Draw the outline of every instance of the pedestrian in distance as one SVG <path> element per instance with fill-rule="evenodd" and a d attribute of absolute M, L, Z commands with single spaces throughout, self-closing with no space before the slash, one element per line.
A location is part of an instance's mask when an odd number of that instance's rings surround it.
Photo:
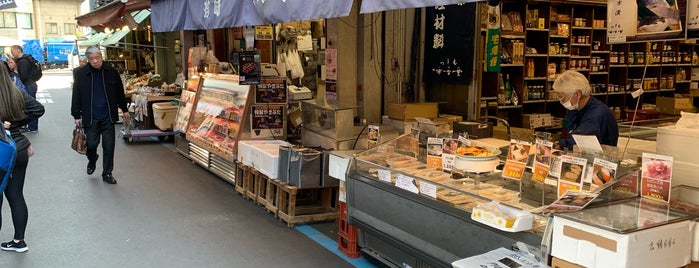
<path fill-rule="evenodd" d="M 42 116 L 45 111 L 44 106 L 32 97 L 26 92 L 21 90 L 16 87 L 8 70 L 9 68 L 2 67 L 0 70 L 0 118 L 2 118 L 10 123 L 9 130 L 12 138 L 15 142 L 17 155 L 16 155 L 14 167 L 11 172 L 11 176 L 3 193 L 9 204 L 14 228 L 14 238 L 8 242 L 0 243 L 0 249 L 8 251 L 23 252 L 27 251 L 28 247 L 25 241 L 25 234 L 28 218 L 28 210 L 23 193 L 26 172 L 30 156 L 34 153 L 30 142 L 28 138 L 21 133 L 20 128 L 25 125 L 31 120 L 35 120 Z M 2 222 L 1 213 L 0 215 L 0 228 Z M 0 208 L 3 200 L 0 196 Z"/>
<path fill-rule="evenodd" d="M 10 74 L 11 77 L 17 87 L 21 90 L 26 91 L 26 89 L 24 85 L 18 75 L 17 71 L 17 67 L 16 63 L 14 59 L 10 57 L 6 57 L 5 65 L 9 68 Z"/>
<path fill-rule="evenodd" d="M 22 83 L 25 87 L 25 89 L 29 95 L 36 99 L 36 95 L 38 87 L 36 82 L 38 78 L 32 77 L 32 71 L 35 67 L 34 66 L 34 61 L 32 55 L 25 55 L 21 46 L 17 45 L 13 45 L 11 48 L 11 53 L 14 59 L 17 66 L 17 73 Z M 38 119 L 34 119 L 28 122 L 28 132 L 38 132 Z"/>
<path fill-rule="evenodd" d="M 88 64 L 88 61 L 86 56 L 80 56 L 79 59 L 79 66 L 77 67 L 82 67 Z"/>
<path fill-rule="evenodd" d="M 102 54 L 98 46 L 90 46 L 85 51 L 89 64 L 73 71 L 73 86 L 71 112 L 77 126 L 84 127 L 87 138 L 87 150 L 86 155 L 88 159 L 87 174 L 90 175 L 95 171 L 98 158 L 97 149 L 101 140 L 103 157 L 102 164 L 102 178 L 104 182 L 111 184 L 118 183 L 112 174 L 114 166 L 115 136 L 115 125 L 119 120 L 117 108 L 121 109 L 125 122 L 130 120 L 123 84 L 118 71 L 109 65 L 104 63 Z"/>

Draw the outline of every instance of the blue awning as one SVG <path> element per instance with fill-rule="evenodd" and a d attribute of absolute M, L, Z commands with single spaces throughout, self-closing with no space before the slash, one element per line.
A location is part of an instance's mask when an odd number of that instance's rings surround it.
<path fill-rule="evenodd" d="M 184 30 L 197 30 L 260 25 L 275 23 L 301 21 L 325 18 L 341 17 L 349 15 L 354 0 L 236 0 L 220 1 L 218 6 L 212 1 L 208 4 L 197 1 L 175 0 L 151 0 L 151 9 L 153 13 L 151 17 L 152 31 L 157 32 Z"/>
<path fill-rule="evenodd" d="M 361 14 L 368 13 L 399 9 L 417 8 L 426 7 L 448 5 L 470 2 L 482 2 L 486 0 L 362 0 L 360 10 Z"/>

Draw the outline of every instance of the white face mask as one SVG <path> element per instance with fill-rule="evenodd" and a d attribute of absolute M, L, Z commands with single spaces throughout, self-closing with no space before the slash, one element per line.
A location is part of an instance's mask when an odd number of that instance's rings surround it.
<path fill-rule="evenodd" d="M 577 110 L 579 107 L 579 103 L 575 105 L 572 105 L 571 101 L 573 97 L 574 96 L 571 96 L 568 101 L 567 101 L 561 104 L 567 109 L 570 110 Z"/>

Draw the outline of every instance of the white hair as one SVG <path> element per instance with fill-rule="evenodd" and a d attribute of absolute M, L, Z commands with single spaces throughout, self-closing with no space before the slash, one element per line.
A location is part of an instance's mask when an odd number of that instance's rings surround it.
<path fill-rule="evenodd" d="M 591 90 L 588 79 L 582 74 L 576 71 L 572 70 L 568 70 L 564 72 L 564 73 L 557 77 L 552 86 L 555 92 L 564 93 L 569 95 L 573 94 L 579 90 L 583 96 L 587 96 L 590 94 Z"/>

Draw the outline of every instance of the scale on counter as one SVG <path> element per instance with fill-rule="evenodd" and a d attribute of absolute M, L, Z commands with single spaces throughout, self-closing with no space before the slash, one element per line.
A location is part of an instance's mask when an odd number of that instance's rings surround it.
<path fill-rule="evenodd" d="M 311 99 L 313 94 L 311 90 L 305 86 L 299 87 L 292 85 L 288 85 L 289 99 L 292 100 L 300 100 Z"/>

